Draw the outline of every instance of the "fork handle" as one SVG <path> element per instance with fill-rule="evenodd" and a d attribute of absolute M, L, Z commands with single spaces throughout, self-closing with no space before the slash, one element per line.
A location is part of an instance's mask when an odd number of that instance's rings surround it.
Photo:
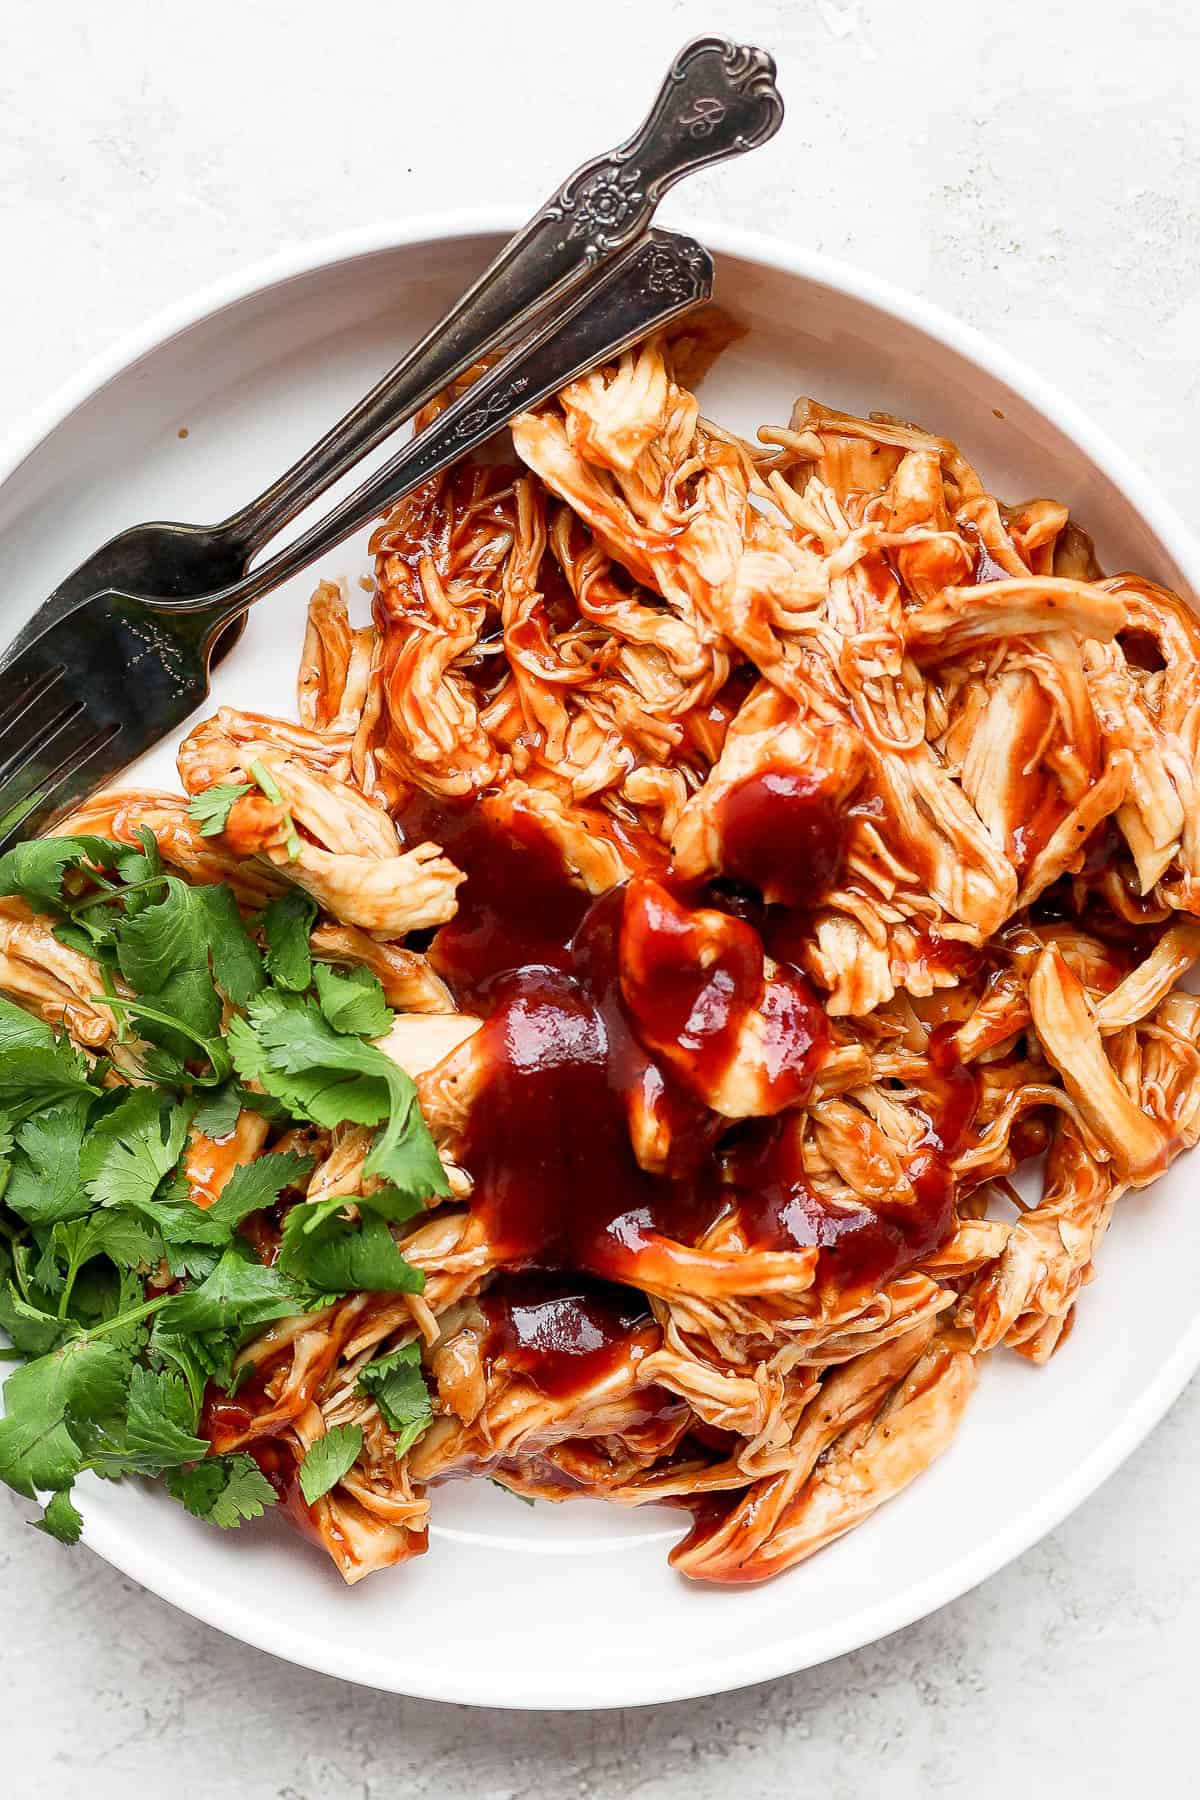
<path fill-rule="evenodd" d="M 590 280 L 598 267 L 636 242 L 645 231 L 664 192 L 690 172 L 756 147 L 774 135 L 784 115 L 772 58 L 764 51 L 716 37 L 701 37 L 686 45 L 675 59 L 644 122 L 624 144 L 583 164 L 558 188 L 443 319 L 330 431 L 260 496 L 225 521 L 221 529 L 250 558 L 353 465 L 485 353 L 517 339 L 547 308 L 558 306 Z"/>
<path fill-rule="evenodd" d="M 291 577 L 429 479 L 485 442 L 520 412 L 544 401 L 568 382 L 710 297 L 714 269 L 709 254 L 696 240 L 657 229 L 613 261 L 609 270 L 557 320 L 544 323 L 526 343 L 508 353 L 378 471 L 316 524 L 233 585 L 194 600 L 142 602 L 159 612 L 203 615 L 203 635 L 209 644 L 246 606 Z"/>

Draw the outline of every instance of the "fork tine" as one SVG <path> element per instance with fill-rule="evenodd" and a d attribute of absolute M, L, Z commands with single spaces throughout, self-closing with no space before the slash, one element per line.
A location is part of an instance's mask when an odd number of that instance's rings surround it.
<path fill-rule="evenodd" d="M 114 776 L 149 747 L 183 722 L 207 694 L 209 644 L 227 609 L 198 609 L 184 617 L 151 608 L 127 595 L 100 594 L 45 631 L 0 668 L 0 849 L 31 835 Z"/>
<path fill-rule="evenodd" d="M 29 659 L 21 657 L 12 670 L 0 670 L 0 742 L 19 728 L 34 708 L 54 702 L 56 688 L 60 687 L 65 670 L 62 663 L 30 666 Z M 0 748 L 0 760 L 4 754 Z"/>
<path fill-rule="evenodd" d="M 24 766 L 42 757 L 43 753 L 54 755 L 54 740 L 85 714 L 85 706 L 82 700 L 71 695 L 62 684 L 60 670 L 53 681 L 40 690 L 38 701 L 24 708 L 5 725 L 0 725 L 0 787 Z"/>
<path fill-rule="evenodd" d="M 46 746 L 42 755 L 22 764 L 13 779 L 0 785 L 0 850 L 40 829 L 42 824 L 86 794 L 107 773 L 119 768 L 124 758 L 113 750 L 122 730 L 120 724 L 97 725 L 77 715 L 74 730 L 64 730 L 53 743 Z M 97 772 L 100 761 L 105 766 Z"/>
<path fill-rule="evenodd" d="M 82 747 L 104 742 L 120 727 L 113 722 L 101 722 L 88 717 L 80 702 L 57 718 L 52 729 L 41 730 L 11 771 L 0 779 L 0 819 L 33 789 L 56 777 L 63 768 L 70 764 Z"/>

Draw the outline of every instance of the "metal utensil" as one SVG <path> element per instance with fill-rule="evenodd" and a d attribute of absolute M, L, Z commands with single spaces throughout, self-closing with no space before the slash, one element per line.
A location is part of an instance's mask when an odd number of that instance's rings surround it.
<path fill-rule="evenodd" d="M 784 115 L 769 54 L 714 36 L 689 42 L 674 60 L 644 122 L 622 145 L 583 164 L 546 201 L 442 320 L 330 431 L 263 493 L 217 526 L 156 522 L 131 527 L 109 541 L 58 586 L 10 645 L 4 660 L 10 661 L 52 625 L 107 588 L 146 597 L 194 597 L 227 588 L 245 574 L 252 560 L 276 534 L 441 389 L 487 353 L 518 341 L 535 323 L 579 293 L 604 265 L 642 237 L 664 192 L 692 171 L 754 148 L 774 135 Z M 216 651 L 226 652 L 241 631 L 234 618 Z"/>
<path fill-rule="evenodd" d="M 152 601 L 117 590 L 94 596 L 52 625 L 0 670 L 0 848 L 41 828 L 53 815 L 75 804 L 187 719 L 208 693 L 211 654 L 218 637 L 249 604 L 358 529 L 423 482 L 490 438 L 520 411 L 549 397 L 563 385 L 709 297 L 713 273 L 711 257 L 695 240 L 655 230 L 638 244 L 613 258 L 592 287 L 501 359 L 383 467 L 323 519 L 255 570 L 205 597 Z"/>

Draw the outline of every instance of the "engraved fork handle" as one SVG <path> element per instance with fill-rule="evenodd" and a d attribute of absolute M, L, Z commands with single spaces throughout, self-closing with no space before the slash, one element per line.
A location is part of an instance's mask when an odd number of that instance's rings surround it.
<path fill-rule="evenodd" d="M 210 644 L 233 616 L 384 512 L 390 505 L 494 435 L 519 412 L 540 403 L 567 383 L 709 297 L 713 278 L 712 258 L 696 240 L 656 229 L 617 258 L 559 319 L 545 322 L 528 341 L 508 353 L 378 471 L 319 522 L 237 582 L 217 592 L 191 600 L 140 602 L 145 608 L 175 617 L 195 615 L 198 635 Z"/>
<path fill-rule="evenodd" d="M 765 51 L 706 36 L 687 44 L 676 57 L 643 124 L 621 146 L 579 167 L 510 241 L 448 314 L 332 429 L 264 493 L 226 520 L 220 529 L 250 557 L 344 473 L 485 352 L 516 341 L 548 308 L 560 306 L 592 278 L 597 268 L 643 235 L 664 192 L 690 172 L 756 147 L 774 135 L 784 115 L 772 58 Z"/>

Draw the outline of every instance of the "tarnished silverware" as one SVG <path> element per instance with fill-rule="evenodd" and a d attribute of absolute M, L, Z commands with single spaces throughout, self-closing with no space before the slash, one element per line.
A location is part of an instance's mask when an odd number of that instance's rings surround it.
<path fill-rule="evenodd" d="M 253 571 L 203 597 L 153 601 L 115 589 L 93 597 L 53 624 L 0 669 L 0 849 L 38 829 L 111 779 L 119 770 L 185 721 L 207 695 L 212 650 L 222 633 L 254 601 L 370 521 L 407 493 L 494 435 L 518 412 L 549 397 L 563 385 L 710 296 L 712 260 L 695 240 L 655 230 L 637 244 L 609 260 L 589 287 L 480 377 L 382 468 L 315 525 Z"/>
<path fill-rule="evenodd" d="M 583 164 L 549 197 L 454 306 L 353 409 L 263 493 L 218 525 L 151 522 L 122 531 L 64 579 L 8 647 L 7 661 L 96 593 L 112 588 L 129 595 L 195 597 L 235 584 L 271 539 L 444 386 L 481 358 L 517 341 L 539 321 L 580 293 L 604 266 L 643 236 L 664 193 L 687 174 L 760 145 L 774 135 L 784 115 L 769 54 L 713 36 L 690 42 L 675 58 L 644 122 L 622 145 Z M 239 629 L 234 619 L 216 649 L 218 656 L 229 648 Z"/>

